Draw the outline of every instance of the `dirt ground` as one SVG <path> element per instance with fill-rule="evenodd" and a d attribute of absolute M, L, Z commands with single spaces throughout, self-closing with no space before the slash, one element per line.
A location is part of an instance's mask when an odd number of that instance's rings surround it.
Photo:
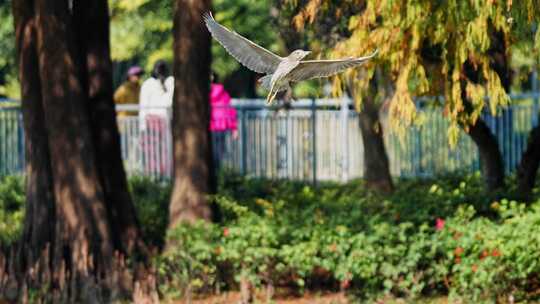
<path fill-rule="evenodd" d="M 342 293 L 332 293 L 330 294 L 305 294 L 302 298 L 295 297 L 277 298 L 273 299 L 271 303 L 280 304 L 348 304 L 350 303 Z M 174 303 L 177 304 L 234 304 L 239 303 L 240 295 L 238 292 L 225 293 L 225 294 L 208 297 L 208 298 L 192 300 L 189 302 L 184 300 Z M 257 303 L 267 303 L 263 294 L 257 296 Z"/>
<path fill-rule="evenodd" d="M 354 304 L 361 303 L 357 300 L 350 300 L 342 293 L 325 293 L 321 294 L 311 293 L 307 293 L 300 297 L 278 297 L 272 300 L 269 304 Z M 216 296 L 212 296 L 202 299 L 192 300 L 191 302 L 185 301 L 179 301 L 173 303 L 175 304 L 235 304 L 239 303 L 240 295 L 238 292 L 231 292 Z M 429 298 L 417 299 L 413 301 L 406 301 L 402 299 L 388 298 L 383 298 L 375 302 L 377 304 L 452 304 L 447 297 L 437 297 L 433 298 Z M 255 303 L 260 304 L 267 304 L 264 294 L 259 294 Z M 535 302 L 533 303 L 540 304 L 539 302 Z"/>

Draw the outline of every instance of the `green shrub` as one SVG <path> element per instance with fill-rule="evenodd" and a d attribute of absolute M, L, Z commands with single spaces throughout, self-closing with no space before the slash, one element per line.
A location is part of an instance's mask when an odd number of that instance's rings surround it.
<path fill-rule="evenodd" d="M 482 190 L 482 182 L 478 174 L 461 177 L 447 177 L 435 179 L 398 181 L 396 193 L 389 195 L 380 195 L 368 192 L 359 180 L 347 184 L 323 183 L 316 188 L 299 182 L 246 179 L 235 176 L 222 176 L 219 194 L 213 197 L 223 214 L 221 223 L 200 223 L 179 226 L 166 234 L 171 246 L 156 259 L 161 292 L 173 296 L 210 292 L 223 288 L 237 288 L 241 278 L 259 287 L 269 284 L 294 286 L 298 289 L 309 288 L 347 289 L 364 300 L 391 297 L 401 297 L 415 300 L 426 295 L 446 295 L 466 303 L 485 303 L 506 302 L 510 296 L 517 301 L 536 300 L 540 283 L 540 201 L 527 205 L 501 198 L 503 193 L 487 194 Z M 162 248 L 167 226 L 170 185 L 135 176 L 129 182 L 147 244 Z M 9 245 L 19 237 L 24 213 L 24 186 L 21 177 L 5 177 L 0 182 L 0 245 Z M 538 188 L 533 192 L 539 196 Z M 441 219 L 435 227 L 437 217 Z"/>
<path fill-rule="evenodd" d="M 216 244 L 216 240 L 218 240 L 220 235 L 219 227 L 213 224 L 204 222 L 198 222 L 192 225 L 180 225 L 168 233 L 167 237 L 168 241 L 174 244 L 174 250 L 167 250 L 162 255 L 157 258 L 156 262 L 160 280 L 161 291 L 171 297 L 176 298 L 194 292 L 207 292 L 219 287 L 217 279 L 218 275 L 218 259 L 220 252 L 220 246 Z"/>
<path fill-rule="evenodd" d="M 0 178 L 0 246 L 9 246 L 18 239 L 22 231 L 22 226 L 24 214 L 24 205 L 25 199 L 23 178 L 19 176 L 9 176 Z"/>
<path fill-rule="evenodd" d="M 535 297 L 535 292 L 540 286 L 539 280 L 540 268 L 540 237 L 538 233 L 540 226 L 540 204 L 536 203 L 531 208 L 513 201 L 502 200 L 491 205 L 500 214 L 500 220 L 492 221 L 485 218 L 473 218 L 474 209 L 461 209 L 456 216 L 448 220 L 443 231 L 437 234 L 433 241 L 438 250 L 444 257 L 433 263 L 441 281 L 446 280 L 451 296 L 455 298 L 465 298 L 478 302 L 482 301 L 491 302 L 501 301 L 506 302 L 509 296 L 517 300 L 525 300 Z"/>
<path fill-rule="evenodd" d="M 427 295 L 448 294 L 453 298 L 475 303 L 484 302 L 490 303 L 511 297 L 517 300 L 531 299 L 539 286 L 540 237 L 536 232 L 540 227 L 540 202 L 527 206 L 485 194 L 482 190 L 480 176 L 472 175 L 461 179 L 451 178 L 437 180 L 401 181 L 395 195 L 381 196 L 368 192 L 356 182 L 345 185 L 323 184 L 316 188 L 296 182 L 267 182 L 259 180 L 227 179 L 228 190 L 215 198 L 224 214 L 224 222 L 220 225 L 212 224 L 205 234 L 184 225 L 182 232 L 191 238 L 200 235 L 201 239 L 190 239 L 191 244 L 208 241 L 207 245 L 197 245 L 205 255 L 198 263 L 221 275 L 213 277 L 211 281 L 214 285 L 234 287 L 240 278 L 248 279 L 254 286 L 292 284 L 300 288 L 323 286 L 332 289 L 350 289 L 360 297 L 373 299 L 388 295 L 413 299 Z M 444 218 L 444 227 L 435 228 L 436 218 Z M 207 276 L 192 272 L 201 281 Z M 184 251 L 194 245 L 171 250 Z"/>
<path fill-rule="evenodd" d="M 168 217 L 168 207 L 171 188 L 168 183 L 157 182 L 147 178 L 138 176 L 129 178 L 129 185 L 144 235 L 147 244 L 161 248 L 163 246 L 166 232 Z M 9 246 L 21 235 L 24 213 L 25 198 L 24 187 L 24 177 L 20 176 L 8 176 L 0 178 L 0 245 Z"/>
<path fill-rule="evenodd" d="M 147 177 L 135 176 L 129 178 L 129 186 L 140 223 L 144 239 L 147 245 L 162 248 L 164 243 L 168 222 L 168 208 L 170 200 L 171 188 L 170 184 L 155 181 Z"/>

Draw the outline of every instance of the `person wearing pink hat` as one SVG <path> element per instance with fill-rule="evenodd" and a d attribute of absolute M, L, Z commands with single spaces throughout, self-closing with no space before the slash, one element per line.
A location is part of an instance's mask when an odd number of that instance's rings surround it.
<path fill-rule="evenodd" d="M 143 69 L 138 66 L 133 66 L 128 69 L 127 74 L 126 81 L 120 85 L 117 89 L 114 94 L 114 100 L 116 104 L 139 104 L 140 86 L 140 80 L 143 73 Z M 119 111 L 117 116 L 122 117 L 130 115 L 136 115 L 137 113 L 135 112 Z"/>

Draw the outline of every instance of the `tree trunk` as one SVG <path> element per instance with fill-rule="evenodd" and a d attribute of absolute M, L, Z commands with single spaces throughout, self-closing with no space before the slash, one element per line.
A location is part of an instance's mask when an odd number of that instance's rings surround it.
<path fill-rule="evenodd" d="M 540 163 L 540 126 L 536 126 L 530 132 L 527 146 L 522 156 L 522 158 L 517 169 L 517 173 L 518 191 L 522 198 L 527 200 L 531 199 L 531 191 L 535 184 L 537 174 Z"/>
<path fill-rule="evenodd" d="M 210 54 L 210 36 L 204 24 L 202 14 L 210 10 L 210 0 L 194 1 L 176 0 L 174 8 L 174 66 L 175 88 L 173 103 L 173 123 L 174 181 L 170 205 L 169 227 L 174 227 L 182 222 L 192 222 L 199 219 L 209 220 L 211 216 L 210 208 L 206 196 L 211 192 L 211 175 L 212 166 L 210 134 L 209 130 L 210 108 L 209 104 Z"/>
<path fill-rule="evenodd" d="M 395 190 L 390 173 L 389 162 L 384 143 L 383 130 L 380 120 L 379 113 L 380 108 L 374 99 L 377 94 L 388 96 L 392 94 L 393 88 L 389 85 L 391 81 L 385 77 L 382 69 L 376 69 L 375 76 L 371 81 L 367 96 L 363 100 L 361 109 L 359 112 L 359 125 L 363 141 L 364 149 L 364 179 L 367 188 L 384 193 L 389 193 Z M 355 96 L 355 87 L 351 81 L 347 87 L 349 96 Z"/>
<path fill-rule="evenodd" d="M 504 186 L 504 179 L 505 175 L 503 157 L 496 138 L 482 119 L 478 118 L 475 125 L 469 127 L 468 134 L 477 146 L 479 150 L 482 174 L 488 191 L 501 190 Z M 509 92 L 511 79 L 508 58 L 506 51 L 506 46 L 503 32 L 492 31 L 490 36 L 491 42 L 491 46 L 489 51 L 490 59 L 490 66 L 498 75 L 501 81 L 501 85 L 505 88 L 506 92 Z M 480 72 L 475 65 L 467 61 L 464 66 L 464 71 L 467 78 L 471 81 L 477 83 L 480 81 Z M 463 82 L 462 89 L 462 97 L 466 111 L 470 112 L 472 107 L 467 98 Z"/>
<path fill-rule="evenodd" d="M 471 138 L 478 147 L 481 165 L 481 171 L 488 191 L 494 191 L 503 188 L 504 184 L 504 165 L 501 153 L 496 138 L 489 128 L 480 117 L 473 126 L 470 126 L 468 133 Z"/>
<path fill-rule="evenodd" d="M 43 110 L 36 45 L 36 32 L 32 1 L 13 1 L 13 11 L 15 19 L 16 43 L 18 52 L 19 74 L 21 81 L 21 98 L 24 129 L 33 131 L 25 133 L 26 181 L 26 205 L 24 229 L 20 243 L 17 263 L 21 270 L 34 265 L 38 261 L 47 245 L 52 238 L 55 219 L 54 197 L 52 189 L 52 173 L 51 173 L 47 131 L 44 127 L 44 121 Z"/>
<path fill-rule="evenodd" d="M 28 287 L 45 292 L 36 296 L 44 302 L 94 303 L 105 302 L 121 297 L 117 292 L 127 291 L 137 295 L 136 301 L 157 302 L 154 279 L 151 273 L 136 277 L 134 286 L 124 260 L 116 251 L 131 252 L 131 248 L 140 238 L 135 211 L 129 193 L 120 155 L 119 137 L 112 100 L 111 67 L 109 49 L 107 0 L 88 3 L 76 2 L 73 8 L 70 1 L 36 0 L 15 0 L 13 4 L 22 88 L 24 124 L 26 136 L 27 162 L 27 210 L 23 235 L 19 249 L 18 270 L 8 270 L 9 283 L 17 276 L 17 293 L 22 302 L 28 301 Z"/>
<path fill-rule="evenodd" d="M 112 265 L 113 244 L 102 187 L 99 182 L 94 146 L 92 140 L 85 93 L 81 84 L 74 54 L 76 47 L 73 33 L 69 30 L 73 25 L 69 14 L 68 1 L 36 0 L 37 41 L 45 123 L 49 136 L 49 145 L 56 203 L 56 220 L 53 264 L 58 265 L 65 261 L 73 276 L 83 278 L 88 276 L 93 265 L 104 277 Z"/>
<path fill-rule="evenodd" d="M 364 179 L 368 188 L 378 191 L 387 193 L 392 192 L 394 188 L 390 174 L 389 167 L 389 163 L 384 143 L 382 126 L 379 120 L 379 108 L 375 105 L 372 96 L 367 96 L 362 104 L 362 109 L 359 113 L 359 124 L 362 136 L 364 147 Z"/>
<path fill-rule="evenodd" d="M 107 0 L 97 0 L 93 1 L 76 1 L 73 8 L 79 49 L 82 81 L 88 96 L 88 106 L 99 175 L 113 228 L 116 248 L 122 248 L 124 252 L 131 253 L 135 244 L 141 245 L 139 226 L 134 207 L 128 188 L 127 180 L 121 156 L 120 137 L 117 124 L 115 106 L 113 100 L 112 75 L 112 62 L 110 56 L 110 45 L 108 5 Z"/>

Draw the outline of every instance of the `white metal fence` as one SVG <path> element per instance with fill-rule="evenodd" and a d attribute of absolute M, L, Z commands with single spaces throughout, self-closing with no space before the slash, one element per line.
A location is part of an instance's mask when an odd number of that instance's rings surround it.
<path fill-rule="evenodd" d="M 230 133 L 214 134 L 213 143 L 221 166 L 235 170 L 245 175 L 272 178 L 286 178 L 302 180 L 333 180 L 344 181 L 362 176 L 364 166 L 362 138 L 359 127 L 359 118 L 347 99 L 339 100 L 303 100 L 296 102 L 289 109 L 267 108 L 262 100 L 234 100 L 233 105 L 237 108 L 239 138 L 234 140 Z M 428 176 L 450 172 L 479 170 L 479 161 L 477 149 L 469 137 L 462 133 L 455 148 L 451 149 L 448 144 L 447 132 L 448 122 L 437 109 L 419 106 L 423 121 L 421 125 L 408 128 L 401 138 L 389 130 L 386 117 L 382 114 L 384 137 L 390 163 L 390 168 L 392 176 Z M 117 119 L 121 136 L 122 155 L 128 174 L 143 174 L 161 178 L 170 178 L 172 170 L 172 146 L 170 122 L 156 118 L 149 121 L 147 131 L 140 132 L 138 116 L 122 116 Z M 513 95 L 514 105 L 502 110 L 499 116 L 484 115 L 483 117 L 497 138 L 502 152 L 507 172 L 514 170 L 526 145 L 528 133 L 538 122 L 538 100 L 540 96 L 536 94 Z M 2 108 L 0 112 L 0 174 L 11 174 L 23 171 L 24 165 L 24 145 L 21 115 L 17 108 Z M 119 106 L 117 110 L 138 110 L 138 106 Z"/>
<path fill-rule="evenodd" d="M 24 158 L 24 142 L 22 118 L 19 108 L 15 107 L 4 107 L 0 109 L 0 175 L 5 175 L 18 173 L 23 171 L 25 163 Z"/>

